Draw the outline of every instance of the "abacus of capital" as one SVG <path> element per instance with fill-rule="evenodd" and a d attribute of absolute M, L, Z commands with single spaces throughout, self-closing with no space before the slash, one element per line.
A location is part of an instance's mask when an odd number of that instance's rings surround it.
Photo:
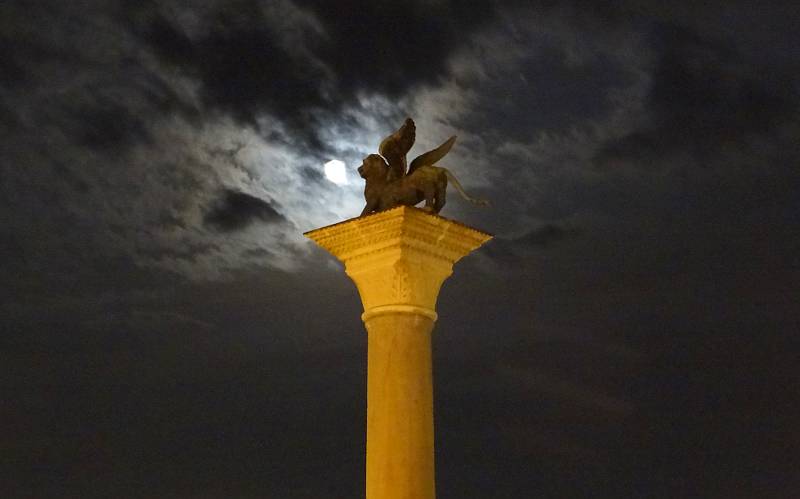
<path fill-rule="evenodd" d="M 368 336 L 366 488 L 366 499 L 431 499 L 435 498 L 434 462 L 433 395 L 431 335 L 436 318 L 436 303 L 441 284 L 452 272 L 453 264 L 492 238 L 488 234 L 414 207 L 401 206 L 311 231 L 304 234 L 343 262 L 347 273 L 357 286 L 364 308 L 362 316 Z"/>

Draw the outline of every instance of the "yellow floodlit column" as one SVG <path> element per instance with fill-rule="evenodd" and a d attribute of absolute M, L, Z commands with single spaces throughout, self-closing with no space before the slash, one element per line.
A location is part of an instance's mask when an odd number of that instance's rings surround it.
<path fill-rule="evenodd" d="M 488 234 L 416 208 L 403 206 L 311 231 L 305 235 L 345 263 L 346 272 L 356 284 L 364 306 L 363 318 L 368 336 L 366 498 L 371 499 L 433 499 L 435 495 L 431 334 L 436 317 L 436 301 L 441 284 L 452 272 L 453 264 L 491 238 Z"/>

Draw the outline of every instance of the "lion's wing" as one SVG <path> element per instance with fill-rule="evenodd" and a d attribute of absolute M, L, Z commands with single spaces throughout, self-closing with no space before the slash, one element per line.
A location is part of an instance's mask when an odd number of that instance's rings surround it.
<path fill-rule="evenodd" d="M 411 163 L 408 170 L 409 175 L 415 170 L 423 166 L 433 165 L 444 157 L 449 152 L 456 140 L 456 136 L 452 136 L 448 140 L 438 147 L 415 158 Z"/>
<path fill-rule="evenodd" d="M 416 128 L 413 120 L 407 118 L 403 125 L 395 132 L 383 139 L 379 147 L 379 154 L 385 158 L 391 170 L 398 173 L 401 176 L 406 174 L 406 155 L 414 144 Z"/>

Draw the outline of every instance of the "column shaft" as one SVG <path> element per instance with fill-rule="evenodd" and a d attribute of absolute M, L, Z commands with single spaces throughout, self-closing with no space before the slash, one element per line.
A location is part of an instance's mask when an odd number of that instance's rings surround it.
<path fill-rule="evenodd" d="M 431 333 L 434 322 L 428 317 L 412 313 L 387 313 L 367 319 L 366 325 L 368 338 L 367 427 L 366 499 L 435 499 L 434 466 L 433 393 L 431 348 Z"/>

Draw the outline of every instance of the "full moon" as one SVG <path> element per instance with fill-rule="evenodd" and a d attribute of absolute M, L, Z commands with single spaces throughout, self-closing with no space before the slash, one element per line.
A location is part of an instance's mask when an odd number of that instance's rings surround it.
<path fill-rule="evenodd" d="M 347 185 L 347 178 L 346 174 L 345 163 L 339 160 L 334 159 L 324 164 L 324 172 L 327 179 L 338 185 Z"/>

